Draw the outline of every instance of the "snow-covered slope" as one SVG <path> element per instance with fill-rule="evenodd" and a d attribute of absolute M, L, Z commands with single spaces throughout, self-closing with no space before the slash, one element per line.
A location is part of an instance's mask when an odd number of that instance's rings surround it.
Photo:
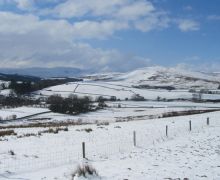
<path fill-rule="evenodd" d="M 214 94 L 203 94 L 202 99 L 220 99 L 220 91 L 216 89 L 219 87 L 220 82 L 220 78 L 216 75 L 199 72 L 193 72 L 186 70 L 178 68 L 169 68 L 161 67 L 155 66 L 157 67 L 148 67 L 140 69 L 127 73 L 119 73 L 97 74 L 86 76 L 86 79 L 82 82 L 78 82 L 68 83 L 61 85 L 50 87 L 34 93 L 35 94 L 41 96 L 49 96 L 55 94 L 59 94 L 66 97 L 72 94 L 83 96 L 90 96 L 95 98 L 101 96 L 108 98 L 114 96 L 118 99 L 124 100 L 125 99 L 129 99 L 136 94 L 138 94 L 150 100 L 156 100 L 158 97 L 168 99 L 192 99 L 193 93 L 188 91 L 191 89 L 206 89 L 215 91 Z"/>
<path fill-rule="evenodd" d="M 134 71 L 120 75 L 114 78 L 113 79 L 113 80 L 125 82 L 129 84 L 138 85 L 160 86 L 172 86 L 178 89 L 181 88 L 181 89 L 198 88 L 217 89 L 220 83 L 220 78 L 218 75 L 214 74 L 210 74 L 199 72 L 194 72 L 180 68 L 168 68 L 157 66 L 153 67 L 149 67 L 138 69 Z"/>
<path fill-rule="evenodd" d="M 51 133 L 41 133 L 48 128 L 15 129 L 15 131 L 20 138 L 13 136 L 3 137 L 0 146 L 0 180 L 16 179 L 41 180 L 39 179 L 52 180 L 71 180 L 71 175 L 79 164 L 86 161 L 82 159 L 82 142 L 86 143 L 86 158 L 98 172 L 102 180 L 116 180 L 120 179 L 139 180 L 172 179 L 188 179 L 199 180 L 207 179 L 218 180 L 220 176 L 219 170 L 220 166 L 220 153 L 219 149 L 220 125 L 220 112 L 215 112 L 211 113 L 181 117 L 175 117 L 163 119 L 156 119 L 122 123 L 122 122 L 111 124 L 107 126 L 85 125 L 68 127 L 68 131 L 61 131 L 55 134 Z M 133 146 L 133 131 L 136 130 L 136 147 Z M 210 117 L 210 126 L 206 126 L 206 118 Z M 165 131 L 166 124 L 169 128 L 168 137 L 166 136 Z M 192 123 L 192 131 L 189 133 L 189 119 Z M 90 133 L 85 132 L 85 128 L 93 129 Z"/>
<path fill-rule="evenodd" d="M 174 91 L 163 90 L 141 89 L 128 87 L 126 86 L 121 82 L 122 85 L 116 85 L 111 83 L 103 82 L 89 82 L 91 83 L 85 82 L 79 82 L 75 83 L 70 83 L 62 85 L 50 87 L 34 93 L 35 95 L 40 96 L 48 96 L 56 94 L 58 94 L 64 97 L 68 97 L 69 95 L 74 94 L 80 96 L 88 96 L 96 98 L 96 97 L 101 96 L 108 98 L 111 98 L 111 96 L 115 96 L 118 100 L 119 99 L 123 100 L 127 98 L 130 99 L 133 95 L 138 94 L 150 100 L 155 100 L 159 97 L 163 99 L 163 98 L 170 99 L 191 99 L 193 93 L 188 92 L 188 90 L 172 90 Z M 220 94 L 205 94 L 201 97 L 204 99 L 220 99 Z"/>

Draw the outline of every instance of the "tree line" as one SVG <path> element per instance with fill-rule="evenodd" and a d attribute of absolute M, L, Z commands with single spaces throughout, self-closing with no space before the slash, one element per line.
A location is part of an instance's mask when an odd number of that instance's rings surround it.
<path fill-rule="evenodd" d="M 29 98 L 30 97 L 19 96 L 15 96 L 13 93 L 8 96 L 0 96 L 0 105 L 3 106 L 17 107 L 21 106 L 30 105 L 39 104 L 40 101 L 38 99 L 34 100 Z"/>
<path fill-rule="evenodd" d="M 15 93 L 19 95 L 27 94 L 32 92 L 35 91 L 43 89 L 48 87 L 53 86 L 64 84 L 70 82 L 82 81 L 81 79 L 71 78 L 63 78 L 59 79 L 43 79 L 35 82 L 31 81 L 21 81 L 11 80 L 11 82 L 8 88 L 14 90 Z"/>
<path fill-rule="evenodd" d="M 54 112 L 68 114 L 76 114 L 83 113 L 95 110 L 96 108 L 93 104 L 93 103 L 90 97 L 79 97 L 75 95 L 71 95 L 67 98 L 64 98 L 59 95 L 51 95 L 47 100 L 47 104 L 49 104 L 49 109 Z"/>

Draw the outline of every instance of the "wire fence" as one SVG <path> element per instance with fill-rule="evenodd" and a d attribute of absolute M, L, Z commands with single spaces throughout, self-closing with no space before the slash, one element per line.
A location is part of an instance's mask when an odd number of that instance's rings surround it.
<path fill-rule="evenodd" d="M 0 148 L 6 145 L 8 147 L 4 147 L 5 151 L 0 151 L 0 175 L 4 175 L 17 174 L 40 170 L 41 169 L 59 167 L 57 166 L 76 164 L 83 160 L 83 151 L 82 142 L 85 142 L 84 153 L 85 158 L 92 161 L 107 160 L 119 156 L 124 153 L 128 153 L 137 148 L 148 148 L 167 141 L 172 140 L 180 136 L 184 136 L 187 134 L 200 132 L 212 126 L 220 126 L 220 121 L 210 121 L 209 118 L 205 119 L 200 119 L 196 118 L 189 121 L 160 121 L 153 123 L 143 122 L 142 128 L 138 128 L 138 130 L 132 129 L 132 127 L 120 129 L 120 126 L 115 126 L 114 132 L 102 129 L 97 129 L 98 133 L 86 133 L 82 136 L 79 136 L 81 132 L 73 133 L 70 131 L 67 133 L 54 138 L 55 135 L 51 134 L 45 135 L 48 138 L 40 137 L 32 137 L 21 140 L 21 144 L 17 143 L 16 146 L 12 143 L 8 146 L 6 141 L 0 142 Z M 12 139 L 16 142 L 20 139 Z M 190 121 L 191 123 L 191 131 L 190 128 Z M 104 131 L 106 132 L 99 133 L 99 132 Z M 74 135 L 78 133 L 78 136 Z M 129 122 L 132 123 L 136 122 Z"/>

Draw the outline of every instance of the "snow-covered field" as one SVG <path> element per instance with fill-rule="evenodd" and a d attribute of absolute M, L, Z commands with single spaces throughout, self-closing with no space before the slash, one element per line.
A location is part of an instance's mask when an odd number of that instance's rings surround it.
<path fill-rule="evenodd" d="M 138 94 L 144 97 L 149 100 L 156 100 L 159 96 L 161 100 L 162 99 L 192 99 L 194 93 L 190 92 L 189 93 L 189 89 L 199 90 L 201 89 L 218 91 L 217 90 L 220 84 L 219 76 L 198 72 L 193 72 L 181 69 L 168 68 L 155 66 L 157 67 L 149 67 L 140 69 L 130 72 L 126 73 L 114 74 L 95 74 L 90 76 L 86 76 L 83 82 L 66 83 L 66 84 L 50 87 L 33 93 L 36 97 L 49 96 L 55 94 L 59 94 L 65 97 L 69 96 L 70 94 L 74 94 L 80 96 L 90 96 L 94 98 L 101 96 L 108 98 L 114 95 L 118 99 L 125 100 L 126 98 L 130 99 L 134 94 Z M 214 94 L 203 94 L 201 98 L 205 100 L 208 99 L 220 99 L 220 93 Z M 163 88 L 170 87 L 176 90 L 167 90 Z M 146 86 L 145 89 L 136 88 L 141 86 Z M 160 87 L 160 89 L 155 89 L 155 87 Z"/>
<path fill-rule="evenodd" d="M 96 82 L 90 81 L 92 82 L 85 82 L 69 83 L 62 85 L 55 86 L 48 88 L 42 90 L 34 93 L 37 97 L 54 95 L 55 94 L 59 94 L 65 97 L 67 97 L 72 94 L 74 94 L 80 96 L 90 96 L 94 98 L 101 96 L 108 98 L 112 97 L 110 96 L 115 96 L 117 99 L 124 100 L 127 98 L 130 99 L 133 95 L 138 94 L 149 100 L 155 100 L 159 97 L 162 99 L 180 99 L 178 98 L 185 99 L 192 99 L 193 95 L 194 94 L 187 91 L 189 90 L 174 90 L 170 91 L 166 90 L 162 90 L 140 89 L 127 86 L 123 85 L 119 85 L 120 82 Z M 201 99 L 220 99 L 220 94 L 203 94 Z"/>
<path fill-rule="evenodd" d="M 3 89 L 5 90 L 0 90 L 0 95 L 7 96 L 12 92 L 11 89 Z"/>
<path fill-rule="evenodd" d="M 20 118 L 28 116 L 35 114 L 46 112 L 50 111 L 49 110 L 44 108 L 26 107 L 25 106 L 23 107 L 14 108 L 4 109 L 0 109 L 0 117 L 3 119 L 7 119 L 7 118 L 12 116 L 14 115 L 17 117 L 15 118 Z"/>
<path fill-rule="evenodd" d="M 95 80 L 99 80 L 112 81 L 122 85 L 126 85 L 125 84 L 129 86 L 134 85 L 141 85 L 162 86 L 172 86 L 176 88 L 177 89 L 188 89 L 193 88 L 214 89 L 218 88 L 220 81 L 219 82 L 220 77 L 219 74 L 213 74 L 201 72 L 196 72 L 184 69 L 185 68 L 176 68 L 178 67 L 173 68 L 169 68 L 158 66 L 154 66 L 150 67 L 146 67 L 135 70 L 131 72 L 116 74 L 113 77 L 111 74 L 103 76 L 97 74 L 91 77 L 90 79 Z"/>
<path fill-rule="evenodd" d="M 86 123 L 109 122 L 127 121 L 136 120 L 145 120 L 155 118 L 162 117 L 164 113 L 172 112 L 176 112 L 198 110 L 203 110 L 220 109 L 220 103 L 196 103 L 183 101 L 175 102 L 168 102 L 146 101 L 141 102 L 129 101 L 122 101 L 118 102 L 106 102 L 108 106 L 107 108 L 95 112 L 91 112 L 83 114 L 80 114 L 76 116 L 65 114 L 67 115 L 57 113 L 49 112 L 49 109 L 45 108 L 33 107 L 24 107 L 5 109 L 0 109 L 0 117 L 4 120 L 12 119 L 13 114 L 18 118 L 22 118 L 22 121 L 10 121 L 1 125 L 5 125 L 3 126 L 29 123 L 47 122 L 72 121 Z"/>
<path fill-rule="evenodd" d="M 134 121 L 123 123 L 112 123 L 107 126 L 85 125 L 69 127 L 68 131 L 61 131 L 57 134 L 49 133 L 44 133 L 40 136 L 34 136 L 18 138 L 15 136 L 10 136 L 4 137 L 0 143 L 0 179 L 29 179 L 33 180 L 46 179 L 50 180 L 55 179 L 65 180 L 71 179 L 71 174 L 78 165 L 86 161 L 94 166 L 102 179 L 127 179 L 136 180 L 176 178 L 203 179 L 220 179 L 220 112 L 214 112 L 203 114 L 169 118 L 138 121 Z M 48 128 L 30 128 L 28 129 L 15 129 L 15 132 L 19 135 L 30 133 L 36 134 Z M 83 160 L 81 146 L 83 141 L 86 145 L 86 156 L 89 160 Z M 137 147 L 133 146 L 133 131 L 136 131 L 136 139 Z M 189 119 L 192 123 L 192 131 L 189 133 Z M 206 118 L 210 117 L 210 125 L 206 126 Z M 166 137 L 165 128 L 168 124 L 168 137 Z M 89 134 L 85 129 L 93 129 Z"/>
<path fill-rule="evenodd" d="M 188 92 L 190 88 L 206 89 L 213 90 L 217 94 L 202 94 L 202 100 L 220 100 L 220 94 L 216 91 L 220 83 L 218 76 L 203 73 L 186 71 L 177 69 L 156 67 L 148 67 L 127 73 L 87 76 L 85 81 L 68 83 L 61 85 L 49 87 L 33 93 L 34 97 L 47 97 L 54 94 L 59 94 L 67 98 L 71 93 L 80 96 L 90 96 L 94 98 L 101 96 L 108 98 L 114 96 L 122 101 L 106 102 L 108 107 L 98 111 L 73 116 L 50 112 L 47 108 L 25 107 L 6 109 L 0 109 L 0 180 L 12 179 L 33 180 L 72 180 L 71 175 L 79 164 L 89 163 L 98 171 L 99 179 L 108 180 L 127 180 L 182 179 L 187 178 L 191 180 L 206 179 L 220 180 L 220 111 L 184 116 L 162 118 L 165 113 L 220 109 L 220 103 L 203 102 L 199 103 L 192 102 L 193 93 Z M 161 86 L 171 86 L 176 88 L 175 90 L 155 89 L 141 89 L 133 87 L 138 85 Z M 130 101 L 131 97 L 138 94 L 148 101 Z M 82 142 L 85 142 L 86 150 L 86 159 L 82 159 Z M 13 117 L 22 118 L 15 121 L 2 121 Z M 10 90 L 3 90 L 0 94 L 8 94 Z M 62 122 L 67 122 L 68 127 L 62 127 Z M 134 130 L 136 134 L 136 147 L 134 143 Z M 192 131 L 188 130 L 190 121 L 192 126 Z M 78 125 L 68 124 L 68 122 L 77 122 Z M 210 124 L 206 124 L 209 116 Z M 168 131 L 166 137 L 166 126 Z"/>

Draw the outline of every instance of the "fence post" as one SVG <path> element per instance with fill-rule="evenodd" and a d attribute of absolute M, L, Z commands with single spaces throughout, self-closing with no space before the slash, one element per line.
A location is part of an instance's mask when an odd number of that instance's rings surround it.
<path fill-rule="evenodd" d="M 87 158 L 85 156 L 85 142 L 82 142 L 82 151 L 83 159 Z"/>
<path fill-rule="evenodd" d="M 193 130 L 192 129 L 191 119 L 189 122 L 189 131 Z"/>
<path fill-rule="evenodd" d="M 133 131 L 133 141 L 135 147 L 136 145 L 136 131 Z"/>
<path fill-rule="evenodd" d="M 209 117 L 207 117 L 207 124 L 209 127 Z"/>
<path fill-rule="evenodd" d="M 166 135 L 168 138 L 168 125 L 166 125 Z"/>

